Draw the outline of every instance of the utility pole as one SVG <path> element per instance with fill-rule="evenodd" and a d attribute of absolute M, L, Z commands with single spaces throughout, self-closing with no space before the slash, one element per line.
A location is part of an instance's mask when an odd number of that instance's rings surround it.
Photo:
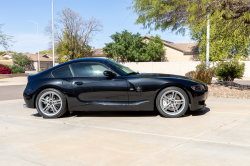
<path fill-rule="evenodd" d="M 206 54 L 206 69 L 209 69 L 209 45 L 210 31 L 209 17 L 209 13 L 208 11 L 207 18 L 207 39 Z"/>
<path fill-rule="evenodd" d="M 53 50 L 53 66 L 55 66 L 55 60 L 54 47 L 54 21 L 53 8 L 53 0 L 52 1 L 52 36 Z"/>

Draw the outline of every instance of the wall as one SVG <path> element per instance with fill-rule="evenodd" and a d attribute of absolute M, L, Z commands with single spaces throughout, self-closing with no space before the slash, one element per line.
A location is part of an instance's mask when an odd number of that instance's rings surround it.
<path fill-rule="evenodd" d="M 201 63 L 198 61 L 180 62 L 180 61 L 178 62 L 128 62 L 120 63 L 123 65 L 137 72 L 144 73 L 165 73 L 170 74 L 183 75 L 183 76 L 188 72 L 194 70 L 197 65 Z M 250 61 L 245 61 L 246 67 L 244 75 L 244 77 L 250 77 Z M 213 66 L 212 62 L 211 65 L 212 66 Z"/>
<path fill-rule="evenodd" d="M 7 65 L 14 65 L 14 63 L 12 59 L 10 60 L 0 60 L 0 64 Z"/>

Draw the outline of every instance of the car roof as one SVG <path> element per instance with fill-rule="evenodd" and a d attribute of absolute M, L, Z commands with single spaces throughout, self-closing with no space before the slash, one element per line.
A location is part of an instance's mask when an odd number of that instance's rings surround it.
<path fill-rule="evenodd" d="M 70 64 L 80 62 L 104 62 L 104 61 L 109 59 L 101 58 L 79 58 L 81 59 L 77 59 L 69 61 L 68 61 L 62 64 Z"/>
<path fill-rule="evenodd" d="M 50 72 L 64 66 L 75 63 L 82 62 L 98 62 L 102 63 L 107 60 L 108 60 L 110 59 L 100 58 L 79 58 L 81 59 L 77 59 L 65 62 L 50 68 L 44 71 L 45 72 Z"/>

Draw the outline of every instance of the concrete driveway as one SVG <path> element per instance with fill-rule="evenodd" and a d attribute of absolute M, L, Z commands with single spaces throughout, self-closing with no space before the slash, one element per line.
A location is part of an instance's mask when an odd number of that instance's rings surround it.
<path fill-rule="evenodd" d="M 22 108 L 23 99 L 0 101 L 0 165 L 61 165 L 96 165 L 101 166 L 105 165 L 109 166 L 148 165 L 211 165 L 249 165 L 250 161 L 250 100 L 228 99 L 215 99 L 209 98 L 207 101 L 207 106 L 206 110 L 193 112 L 191 115 L 175 119 L 164 118 L 158 115 L 157 112 L 74 112 L 72 116 L 56 119 L 44 119 L 38 115 L 35 109 Z"/>

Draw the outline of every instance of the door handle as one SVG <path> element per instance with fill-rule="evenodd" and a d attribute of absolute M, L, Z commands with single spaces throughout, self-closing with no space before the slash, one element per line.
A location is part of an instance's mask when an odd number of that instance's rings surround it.
<path fill-rule="evenodd" d="M 82 85 L 84 83 L 82 82 L 75 82 L 74 84 L 78 85 Z"/>

